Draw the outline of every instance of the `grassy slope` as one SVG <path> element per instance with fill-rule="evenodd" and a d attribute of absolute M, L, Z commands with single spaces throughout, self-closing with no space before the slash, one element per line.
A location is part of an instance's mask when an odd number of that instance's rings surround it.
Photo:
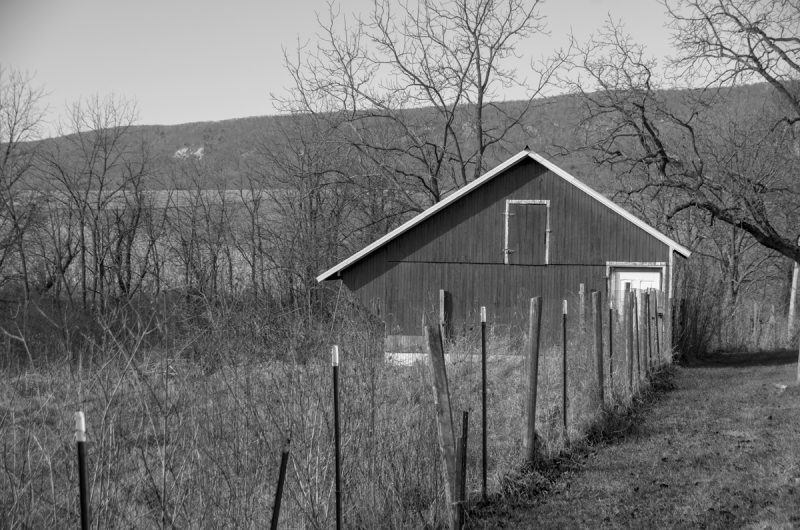
<path fill-rule="evenodd" d="M 474 527 L 548 528 L 681 528 L 694 527 L 717 528 L 800 528 L 800 452 L 796 449 L 800 435 L 800 388 L 790 387 L 783 391 L 774 384 L 794 381 L 796 352 L 779 354 L 720 355 L 699 364 L 677 368 L 674 379 L 674 389 L 648 405 L 643 421 L 620 442 L 603 447 L 554 481 L 548 492 L 534 499 L 531 506 L 514 508 L 510 512 L 477 522 Z"/>

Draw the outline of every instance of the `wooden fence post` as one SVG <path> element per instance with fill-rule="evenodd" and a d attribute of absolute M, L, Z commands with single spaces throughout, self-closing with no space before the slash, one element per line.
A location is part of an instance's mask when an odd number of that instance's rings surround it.
<path fill-rule="evenodd" d="M 800 339 L 798 342 L 798 353 L 797 372 L 797 384 L 800 385 Z"/>
<path fill-rule="evenodd" d="M 790 291 L 787 324 L 787 340 L 791 340 L 794 332 L 796 313 L 796 303 L 798 287 L 798 278 L 800 275 L 800 263 L 794 261 L 793 266 L 793 270 Z M 800 246 L 800 238 L 799 236 L 797 243 Z"/>
<path fill-rule="evenodd" d="M 751 340 L 753 345 L 757 349 L 759 341 L 760 323 L 759 305 L 757 301 L 753 301 L 753 323 L 752 336 Z"/>
<path fill-rule="evenodd" d="M 442 336 L 442 340 L 448 340 L 452 338 L 452 324 L 451 320 L 452 306 L 452 298 L 450 293 L 443 289 L 439 289 L 439 320 Z"/>
<path fill-rule="evenodd" d="M 654 289 L 652 294 L 654 309 L 655 310 L 654 317 L 655 324 L 654 351 L 652 352 L 653 360 L 653 366 L 655 366 L 662 350 L 661 342 L 664 338 L 663 329 L 663 314 L 660 308 L 663 303 L 663 297 L 656 288 Z"/>
<path fill-rule="evenodd" d="M 600 408 L 604 407 L 604 401 L 603 354 L 602 311 L 602 306 L 601 293 L 598 291 L 591 291 L 591 298 L 594 327 L 594 348 L 596 369 L 598 393 L 597 395 Z"/>
<path fill-rule="evenodd" d="M 637 313 L 636 323 L 637 345 L 636 365 L 637 377 L 637 391 L 640 389 L 642 380 L 642 361 L 645 351 L 644 342 L 646 338 L 645 336 L 644 291 L 639 288 L 636 292 L 636 298 L 635 305 Z"/>
<path fill-rule="evenodd" d="M 663 298 L 656 289 L 653 293 L 655 312 L 654 321 L 655 319 L 655 357 L 660 359 L 662 346 L 661 343 L 663 337 L 663 333 L 660 327 L 663 323 L 663 313 L 661 310 L 661 303 Z"/>
<path fill-rule="evenodd" d="M 457 502 L 458 520 L 456 524 L 456 528 L 461 529 L 465 522 L 466 487 L 467 477 L 468 422 L 469 412 L 465 410 L 462 414 L 462 433 L 458 440 L 457 449 L 457 471 L 458 475 L 457 484 L 458 498 Z"/>
<path fill-rule="evenodd" d="M 679 304 L 679 330 L 678 335 L 676 338 L 676 347 L 679 347 L 684 338 L 688 324 L 687 321 L 687 302 L 686 298 L 681 298 Z"/>
<path fill-rule="evenodd" d="M 451 530 L 456 530 L 458 519 L 458 509 L 456 483 L 455 441 L 448 383 L 446 373 L 445 362 L 441 336 L 438 326 L 425 326 L 424 330 L 426 341 L 431 359 L 431 363 L 433 374 L 433 385 L 435 404 L 437 416 L 437 427 L 440 449 L 444 465 L 446 485 L 445 489 L 447 506 L 449 511 L 449 525 Z"/>
<path fill-rule="evenodd" d="M 525 460 L 534 464 L 536 457 L 536 436 L 535 423 L 537 403 L 540 333 L 541 329 L 542 299 L 538 297 L 530 298 L 527 353 L 528 361 L 528 374 L 526 408 L 526 428 L 523 441 L 525 452 Z"/>
<path fill-rule="evenodd" d="M 586 296 L 585 283 L 579 283 L 579 298 L 578 315 L 579 325 L 582 330 L 585 326 L 585 318 Z"/>
<path fill-rule="evenodd" d="M 633 396 L 633 368 L 634 346 L 633 319 L 633 298 L 630 283 L 625 282 L 624 300 L 623 304 L 624 306 L 625 336 L 626 340 L 625 347 L 628 381 L 628 388 L 631 396 Z"/>
<path fill-rule="evenodd" d="M 665 298 L 664 319 L 664 330 L 663 343 L 664 353 L 674 351 L 675 346 L 674 341 L 674 332 L 673 328 L 674 324 L 674 298 Z M 659 356 L 659 363 L 661 363 L 661 356 Z"/>
<path fill-rule="evenodd" d="M 614 382 L 613 351 L 614 353 L 613 345 L 614 323 L 614 309 L 610 298 L 609 300 L 609 307 L 608 312 L 609 316 L 608 323 L 609 321 L 608 332 L 608 346 L 609 370 L 608 374 L 609 382 L 609 393 L 611 398 L 613 399 L 614 391 Z"/>
<path fill-rule="evenodd" d="M 650 362 L 653 357 L 653 328 L 651 324 L 653 312 L 651 311 L 650 298 L 651 288 L 644 292 L 644 317 L 647 324 L 647 328 L 645 331 L 645 335 L 647 335 L 647 348 L 644 353 L 645 360 L 644 367 L 645 376 L 650 377 Z"/>
<path fill-rule="evenodd" d="M 641 328 L 640 323 L 640 302 L 639 300 L 641 292 L 638 288 L 632 291 L 632 309 L 634 317 L 634 339 L 635 348 L 634 357 L 635 369 L 634 367 L 635 375 L 634 381 L 636 393 L 639 389 L 640 377 L 640 365 L 639 361 L 640 357 Z"/>

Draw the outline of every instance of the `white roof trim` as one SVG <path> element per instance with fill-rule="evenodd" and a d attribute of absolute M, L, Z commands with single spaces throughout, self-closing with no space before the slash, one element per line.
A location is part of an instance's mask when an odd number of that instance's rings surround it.
<path fill-rule="evenodd" d="M 409 220 L 366 247 L 319 275 L 316 279 L 319 282 L 329 279 L 398 236 L 412 228 L 493 178 L 528 157 L 536 161 L 554 173 L 575 186 L 658 239 L 674 250 L 688 258 L 691 252 L 687 249 L 586 185 L 560 168 L 534 152 L 526 151 L 521 151 L 485 174 Z"/>
<path fill-rule="evenodd" d="M 369 254 L 389 241 L 413 227 L 460 198 L 515 164 L 527 157 L 529 153 L 526 151 L 522 151 L 491 170 L 476 180 L 435 204 L 366 247 L 317 277 L 318 283 L 327 279 Z"/>
<path fill-rule="evenodd" d="M 648 233 L 663 242 L 673 250 L 688 258 L 692 252 L 678 243 L 618 205 L 551 162 L 536 153 L 530 152 L 529 156 L 568 182 L 572 184 Z"/>

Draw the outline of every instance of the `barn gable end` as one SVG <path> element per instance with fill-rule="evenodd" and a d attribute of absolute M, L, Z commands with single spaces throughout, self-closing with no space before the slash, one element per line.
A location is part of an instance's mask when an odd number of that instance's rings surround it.
<path fill-rule="evenodd" d="M 524 151 L 318 277 L 319 281 L 338 278 L 369 308 L 386 322 L 388 335 L 419 335 L 423 312 L 438 314 L 440 288 L 448 293 L 448 317 L 457 325 L 472 321 L 481 305 L 486 306 L 498 326 L 523 327 L 528 298 L 541 295 L 545 302 L 545 326 L 557 316 L 560 301 L 576 293 L 580 285 L 609 294 L 613 289 L 608 280 L 614 267 L 644 264 L 659 272 L 661 289 L 669 289 L 673 251 L 688 257 L 689 251 L 534 153 Z"/>

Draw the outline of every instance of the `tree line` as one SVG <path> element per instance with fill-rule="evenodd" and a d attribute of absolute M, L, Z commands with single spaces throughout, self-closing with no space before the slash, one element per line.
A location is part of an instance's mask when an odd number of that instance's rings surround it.
<path fill-rule="evenodd" d="M 545 90 L 569 91 L 581 104 L 567 142 L 532 146 L 552 156 L 591 161 L 591 168 L 604 168 L 616 200 L 706 258 L 730 308 L 768 282 L 785 282 L 788 264 L 800 258 L 798 242 L 800 125 L 800 8 L 789 0 L 669 0 L 663 5 L 675 38 L 676 56 L 660 64 L 615 21 L 610 19 L 593 37 L 536 62 L 523 52 L 532 36 L 546 33 L 545 5 L 519 0 L 418 0 L 402 4 L 379 0 L 369 13 L 347 18 L 333 6 L 320 20 L 316 38 L 284 56 L 294 86 L 274 99 L 286 118 L 274 121 L 280 132 L 255 142 L 238 182 L 209 185 L 222 167 L 202 159 L 155 163 L 153 148 L 135 127 L 136 105 L 115 97 L 90 97 L 71 106 L 56 139 L 41 140 L 43 90 L 27 75 L 8 69 L 0 71 L 0 280 L 7 297 L 50 296 L 88 308 L 102 308 L 117 301 L 174 290 L 208 298 L 246 293 L 270 299 L 311 319 L 332 295 L 314 281 L 319 272 L 470 181 L 523 146 L 527 129 L 547 102 Z M 512 88 L 524 98 L 512 104 L 500 101 Z M 736 89 L 754 83 L 764 84 L 745 92 Z"/>

